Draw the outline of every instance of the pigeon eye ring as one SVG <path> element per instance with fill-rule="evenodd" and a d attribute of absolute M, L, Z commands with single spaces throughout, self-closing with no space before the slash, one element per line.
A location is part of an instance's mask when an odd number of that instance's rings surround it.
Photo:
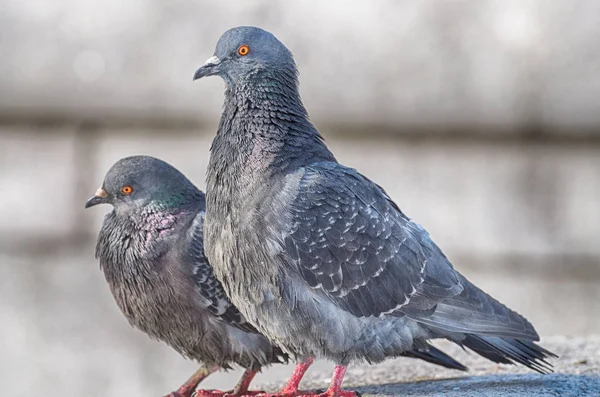
<path fill-rule="evenodd" d="M 133 192 L 133 188 L 131 186 L 127 185 L 121 188 L 121 192 L 126 195 L 128 195 L 132 193 Z"/>
<path fill-rule="evenodd" d="M 241 45 L 238 49 L 237 51 L 240 56 L 244 56 L 248 55 L 250 51 L 249 46 L 245 45 Z"/>

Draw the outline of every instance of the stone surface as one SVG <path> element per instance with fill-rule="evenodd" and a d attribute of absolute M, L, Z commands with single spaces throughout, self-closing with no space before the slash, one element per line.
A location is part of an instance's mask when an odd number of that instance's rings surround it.
<path fill-rule="evenodd" d="M 65 117 L 75 119 L 131 119 L 214 120 L 220 112 L 223 84 L 216 79 L 193 85 L 191 78 L 197 67 L 212 54 L 217 39 L 226 29 L 241 24 L 254 24 L 273 31 L 292 49 L 300 66 L 303 96 L 313 119 L 320 122 L 353 124 L 357 122 L 389 127 L 399 134 L 398 126 L 428 126 L 430 131 L 443 133 L 460 131 L 471 124 L 488 127 L 468 131 L 482 134 L 541 125 L 551 127 L 541 133 L 577 126 L 590 134 L 598 134 L 598 99 L 600 95 L 600 57 L 600 3 L 587 0 L 524 0 L 448 1 L 443 0 L 355 2 L 350 6 L 343 0 L 273 3 L 267 0 L 206 2 L 200 1 L 106 0 L 101 4 L 74 0 L 34 1 L 4 0 L 0 5 L 0 51 L 4 56 L 0 68 L 0 113 L 12 117 Z"/>
<path fill-rule="evenodd" d="M 385 396 L 438 397 L 462 397 L 489 396 L 493 397 L 550 396 L 600 396 L 600 338 L 596 337 L 580 338 L 552 337 L 543 339 L 543 345 L 561 356 L 555 363 L 555 373 L 544 375 L 537 374 L 521 367 L 496 365 L 473 354 L 467 354 L 449 343 L 436 344 L 472 369 L 466 373 L 443 369 L 417 360 L 404 359 L 389 360 L 375 366 L 363 365 L 349 368 L 346 377 L 346 388 L 355 388 L 365 397 Z M 304 388 L 322 388 L 326 387 L 331 364 L 318 363 L 318 367 L 311 370 L 303 383 Z M 276 390 L 279 385 L 267 384 L 268 388 Z"/>
<path fill-rule="evenodd" d="M 593 397 L 598 396 L 600 392 L 600 377 L 596 376 L 566 375 L 560 374 L 547 376 L 529 375 L 495 375 L 475 377 L 469 377 L 453 380 L 411 382 L 404 384 L 388 385 L 373 387 L 365 387 L 358 389 L 364 397 L 386 396 L 427 397 L 431 396 L 438 397 L 477 397 L 481 396 L 496 397 L 553 397 L 557 396 L 572 397 L 586 396 Z"/>

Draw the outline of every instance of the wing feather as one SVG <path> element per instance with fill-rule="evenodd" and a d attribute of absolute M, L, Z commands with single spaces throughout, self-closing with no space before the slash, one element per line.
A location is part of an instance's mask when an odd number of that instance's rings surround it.
<path fill-rule="evenodd" d="M 448 260 L 423 228 L 406 217 L 381 188 L 354 170 L 335 163 L 317 163 L 305 168 L 298 186 L 296 198 L 289 207 L 291 221 L 289 232 L 284 238 L 285 248 L 293 266 L 310 287 L 325 294 L 343 309 L 359 317 L 379 316 L 385 314 L 406 315 L 426 325 L 453 332 L 475 333 L 537 340 L 537 334 L 529 322 L 517 313 L 507 308 L 476 287 L 454 269 Z"/>
<path fill-rule="evenodd" d="M 342 307 L 360 317 L 376 316 L 395 310 L 408 303 L 410 296 L 423 281 L 422 274 L 426 260 L 424 253 L 420 246 L 408 233 L 404 225 L 407 221 L 376 185 L 365 183 L 366 179 L 354 171 L 338 165 L 333 168 L 309 167 L 300 183 L 300 192 L 291 208 L 293 225 L 285 240 L 285 247 L 300 274 L 310 287 L 323 291 Z"/>

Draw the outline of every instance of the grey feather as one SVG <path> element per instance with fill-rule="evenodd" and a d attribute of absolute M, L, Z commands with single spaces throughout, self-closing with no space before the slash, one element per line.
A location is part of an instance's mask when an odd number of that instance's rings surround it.
<path fill-rule="evenodd" d="M 339 164 L 309 120 L 298 91 L 297 70 L 290 51 L 270 33 L 251 27 L 239 27 L 226 32 L 219 41 L 215 54 L 219 61 L 200 68 L 194 78 L 219 74 L 226 83 L 224 108 L 217 135 L 212 143 L 207 182 L 206 252 L 216 274 L 231 300 L 249 322 L 286 351 L 297 356 L 327 357 L 342 365 L 357 359 L 376 362 L 392 356 L 417 355 L 426 339 L 445 338 L 468 347 L 489 358 L 520 363 L 540 369 L 534 361 L 553 355 L 532 343 L 539 338 L 533 327 L 525 318 L 501 304 L 469 282 L 455 269 L 423 228 L 409 219 L 380 187 L 354 170 Z M 249 46 L 248 56 L 239 56 L 236 51 L 241 44 Z M 522 351 L 527 351 L 531 359 L 523 358 Z"/>

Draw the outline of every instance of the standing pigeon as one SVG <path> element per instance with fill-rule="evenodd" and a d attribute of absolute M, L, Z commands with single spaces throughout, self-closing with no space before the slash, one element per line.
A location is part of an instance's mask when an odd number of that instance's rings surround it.
<path fill-rule="evenodd" d="M 170 393 L 171 397 L 190 397 L 200 381 L 220 367 L 229 368 L 229 363 L 236 363 L 247 369 L 235 390 L 225 395 L 236 396 L 246 394 L 250 382 L 261 366 L 280 361 L 284 356 L 280 349 L 274 346 L 251 326 L 227 298 L 221 285 L 214 275 L 204 253 L 203 244 L 203 224 L 205 213 L 205 196 L 183 174 L 165 162 L 149 156 L 134 156 L 119 160 L 107 173 L 102 187 L 86 203 L 85 208 L 104 203 L 111 204 L 114 208 L 105 218 L 97 240 L 96 255 L 118 306 L 131 324 L 153 338 L 164 341 L 181 354 L 203 363 L 202 367 L 176 392 Z M 223 396 L 220 391 L 200 391 L 197 396 Z"/>
<path fill-rule="evenodd" d="M 533 343 L 540 339 L 531 324 L 523 317 L 492 298 L 456 271 L 423 227 L 409 219 L 380 187 L 356 171 L 338 163 L 309 119 L 298 92 L 297 69 L 290 51 L 270 33 L 256 27 L 238 27 L 225 32 L 218 42 L 214 55 L 196 72 L 194 79 L 212 75 L 221 76 L 226 84 L 224 108 L 217 134 L 212 145 L 207 181 L 206 252 L 216 274 L 230 298 L 247 320 L 287 352 L 304 361 L 279 396 L 290 396 L 296 393 L 299 379 L 314 357 L 330 359 L 337 363 L 329 389 L 319 396 L 335 397 L 355 395 L 340 388 L 348 364 L 354 361 L 378 362 L 414 349 L 426 353 L 429 339 L 444 338 L 470 349 L 497 363 L 520 363 L 540 372 L 550 371 L 551 367 L 545 359 L 555 355 Z"/>

